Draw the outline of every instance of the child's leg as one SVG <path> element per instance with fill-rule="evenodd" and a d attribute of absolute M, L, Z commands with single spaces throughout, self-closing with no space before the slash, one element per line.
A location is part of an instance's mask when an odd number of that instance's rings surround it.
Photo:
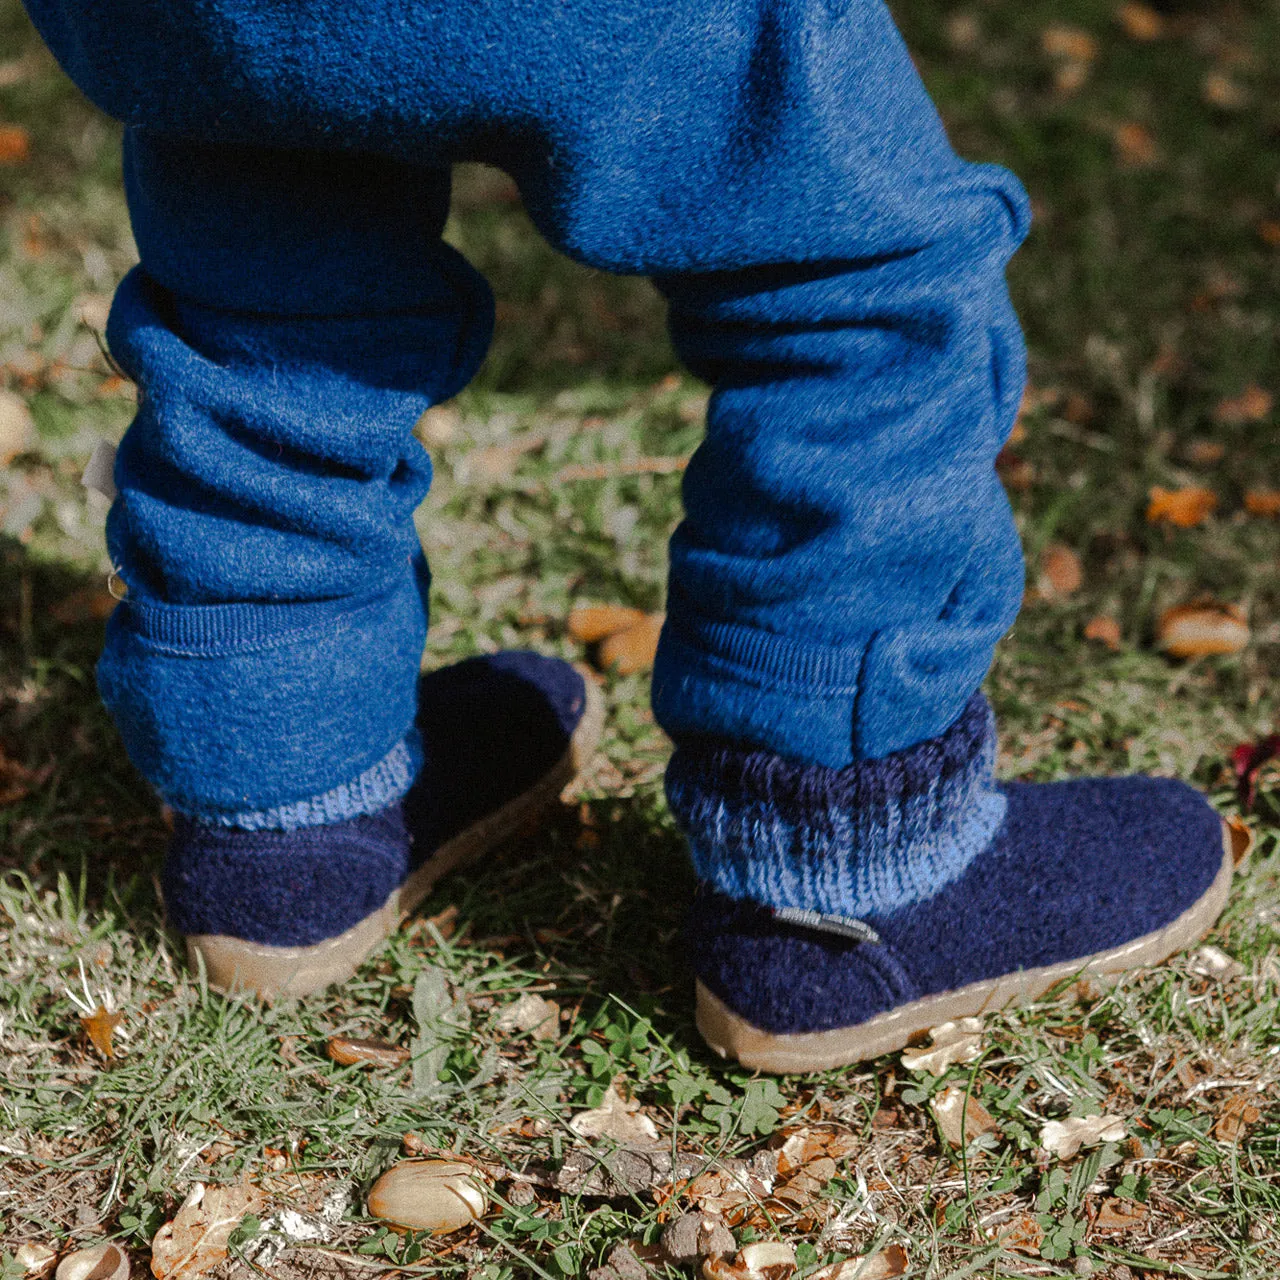
<path fill-rule="evenodd" d="M 108 329 L 112 351 L 139 385 L 139 412 L 120 449 L 107 540 L 129 595 L 110 622 L 98 680 L 133 760 L 179 814 L 163 878 L 169 916 L 201 952 L 214 983 L 299 992 L 347 975 L 431 882 L 460 859 L 480 853 L 559 791 L 590 737 L 584 681 L 567 665 L 532 655 L 498 655 L 418 678 L 426 623 L 427 572 L 411 515 L 430 483 L 430 462 L 411 430 L 423 409 L 455 393 L 470 377 L 488 345 L 492 307 L 486 283 L 439 238 L 448 204 L 448 173 L 380 160 L 189 143 L 135 130 L 125 151 L 130 206 L 143 263 L 119 289 Z"/>

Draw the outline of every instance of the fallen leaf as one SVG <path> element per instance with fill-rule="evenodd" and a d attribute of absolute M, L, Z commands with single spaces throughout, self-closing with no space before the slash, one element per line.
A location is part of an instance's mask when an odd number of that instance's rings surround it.
<path fill-rule="evenodd" d="M 1280 490 L 1253 490 L 1246 492 L 1244 498 L 1244 507 L 1249 514 L 1267 517 L 1280 518 Z"/>
<path fill-rule="evenodd" d="M 102 586 L 81 588 L 64 597 L 50 608 L 49 613 L 52 620 L 63 626 L 77 625 L 90 621 L 103 621 L 113 612 L 119 601 Z"/>
<path fill-rule="evenodd" d="M 7 466 L 16 456 L 29 450 L 34 445 L 36 434 L 34 419 L 25 400 L 13 392 L 0 389 L 0 466 Z"/>
<path fill-rule="evenodd" d="M 589 605 L 576 608 L 570 613 L 567 622 L 567 631 L 573 639 L 586 644 L 597 643 L 616 633 L 637 625 L 645 619 L 645 613 L 638 609 L 617 605 Z"/>
<path fill-rule="evenodd" d="M 1161 614 L 1157 627 L 1157 637 L 1160 647 L 1173 657 L 1184 658 L 1241 652 L 1249 642 L 1249 629 L 1245 613 L 1238 605 L 1206 602 L 1171 607 Z"/>
<path fill-rule="evenodd" d="M 29 130 L 19 125 L 0 126 L 0 165 L 16 165 L 24 162 L 29 158 L 31 149 L 31 138 Z"/>
<path fill-rule="evenodd" d="M 27 1242 L 17 1247 L 14 1257 L 16 1261 L 22 1268 L 25 1275 L 35 1277 L 35 1280 L 42 1280 L 53 1271 L 57 1258 L 57 1251 L 48 1245 L 37 1242 Z"/>
<path fill-rule="evenodd" d="M 100 1004 L 92 1014 L 80 1017 L 81 1027 L 86 1036 L 104 1059 L 111 1060 L 115 1058 L 113 1039 L 115 1030 L 124 1021 L 122 1013 L 109 1011 Z"/>
<path fill-rule="evenodd" d="M 1126 3 L 1121 5 L 1116 14 L 1117 20 L 1126 33 L 1133 39 L 1143 42 L 1158 40 L 1164 33 L 1164 21 L 1159 13 L 1145 4 L 1137 3 Z"/>
<path fill-rule="evenodd" d="M 1218 947 L 1207 944 L 1199 948 L 1192 956 L 1188 967 L 1192 973 L 1223 983 L 1239 976 L 1245 972 L 1244 966 Z"/>
<path fill-rule="evenodd" d="M 1184 452 L 1188 461 L 1198 466 L 1211 466 L 1221 462 L 1225 456 L 1226 448 L 1222 442 L 1208 439 L 1198 439 L 1189 442 L 1186 446 Z"/>
<path fill-rule="evenodd" d="M 1110 1114 L 1086 1117 L 1072 1117 L 1062 1121 L 1049 1121 L 1041 1129 L 1039 1143 L 1045 1150 L 1061 1159 L 1068 1159 L 1076 1154 L 1083 1147 L 1097 1145 L 1101 1143 L 1122 1141 L 1125 1136 L 1124 1119 Z"/>
<path fill-rule="evenodd" d="M 201 1275 L 217 1266 L 227 1255 L 227 1242 L 245 1216 L 261 1207 L 261 1194 L 246 1182 L 235 1186 L 207 1187 L 197 1182 L 172 1221 L 162 1226 L 152 1241 L 151 1271 L 158 1280 L 166 1280 L 171 1277 L 181 1280 Z"/>
<path fill-rule="evenodd" d="M 930 1030 L 931 1043 L 928 1047 L 908 1048 L 902 1052 L 902 1065 L 909 1070 L 939 1076 L 952 1065 L 972 1063 L 981 1055 L 982 1020 L 974 1016 L 944 1023 Z"/>
<path fill-rule="evenodd" d="M 1040 564 L 1041 572 L 1039 586 L 1042 594 L 1050 598 L 1059 598 L 1068 596 L 1079 590 L 1083 583 L 1083 571 L 1079 558 L 1072 549 L 1064 545 L 1055 543 L 1047 546 L 1042 553 Z"/>
<path fill-rule="evenodd" d="M 1238 868 L 1248 857 L 1252 849 L 1255 838 L 1253 831 L 1238 816 L 1232 815 L 1226 819 L 1234 867 Z"/>
<path fill-rule="evenodd" d="M 997 1240 L 1004 1249 L 1027 1254 L 1031 1256 L 1039 1256 L 1044 1236 L 1043 1229 L 1033 1216 L 1023 1213 L 1005 1223 L 992 1225 L 985 1230 L 984 1235 L 991 1240 Z"/>
<path fill-rule="evenodd" d="M 381 1039 L 371 1038 L 360 1039 L 334 1035 L 328 1039 L 326 1048 L 329 1058 L 342 1065 L 366 1065 L 386 1067 L 398 1067 L 407 1062 L 411 1056 L 408 1050 Z"/>
<path fill-rule="evenodd" d="M 799 1224 L 802 1230 L 817 1229 L 837 1208 L 835 1202 L 823 1196 L 827 1185 L 838 1176 L 838 1167 L 833 1159 L 824 1156 L 807 1164 L 777 1186 L 773 1194 L 763 1205 L 765 1220 L 776 1220 L 782 1217 L 803 1218 Z"/>
<path fill-rule="evenodd" d="M 1247 743 L 1237 746 L 1232 754 L 1232 767 L 1237 779 L 1237 793 L 1242 810 L 1246 813 L 1251 812 L 1257 800 L 1258 782 L 1261 769 L 1269 761 L 1280 756 L 1280 734 L 1272 734 L 1254 743 Z"/>
<path fill-rule="evenodd" d="M 579 1137 L 590 1138 L 608 1137 L 622 1144 L 638 1146 L 660 1142 L 658 1131 L 653 1121 L 642 1112 L 640 1101 L 622 1094 L 623 1082 L 619 1076 L 608 1086 L 599 1107 L 577 1113 L 569 1122 L 570 1129 Z"/>
<path fill-rule="evenodd" d="M 458 1161 L 428 1159 L 400 1161 L 382 1174 L 369 1191 L 367 1208 L 370 1215 L 404 1228 L 440 1234 L 456 1231 L 482 1216 L 487 1207 L 487 1197 L 482 1178 L 476 1166 Z"/>
<path fill-rule="evenodd" d="M 930 1109 L 940 1132 L 946 1141 L 956 1147 L 966 1147 L 974 1138 L 991 1131 L 997 1126 L 995 1120 L 976 1098 L 966 1095 L 965 1090 L 956 1086 L 949 1086 L 931 1100 Z"/>
<path fill-rule="evenodd" d="M 1095 1228 L 1102 1231 L 1112 1231 L 1129 1229 L 1142 1223 L 1148 1215 L 1148 1208 L 1143 1204 L 1136 1201 L 1111 1197 L 1103 1201 L 1093 1222 Z"/>
<path fill-rule="evenodd" d="M 809 1274 L 808 1280 L 892 1280 L 906 1273 L 908 1266 L 908 1255 L 901 1245 L 894 1244 L 871 1255 L 855 1255 L 836 1263 L 827 1265 Z"/>
<path fill-rule="evenodd" d="M 746 1245 L 730 1262 L 720 1258 L 709 1258 L 703 1263 L 701 1274 L 704 1280 L 787 1280 L 798 1270 L 793 1246 L 782 1242 L 759 1242 Z"/>
<path fill-rule="evenodd" d="M 0 748 L 0 808 L 16 803 L 42 784 L 52 773 L 52 766 L 36 771 L 30 769 L 9 757 Z"/>
<path fill-rule="evenodd" d="M 1214 420 L 1224 425 L 1241 425 L 1259 422 L 1267 418 L 1272 411 L 1274 400 L 1273 395 L 1256 384 L 1251 384 L 1237 396 L 1225 398 L 1219 402 L 1213 411 Z"/>
<path fill-rule="evenodd" d="M 1120 161 L 1131 168 L 1145 168 L 1154 165 L 1159 159 L 1160 153 L 1155 138 L 1147 128 L 1137 122 L 1125 122 L 1116 128 L 1113 135 L 1114 144 Z"/>
<path fill-rule="evenodd" d="M 556 1001 L 532 992 L 526 992 L 500 1014 L 496 1023 L 497 1030 L 508 1034 L 517 1033 L 532 1033 L 533 1040 L 556 1039 L 559 1033 L 560 1007 Z"/>
<path fill-rule="evenodd" d="M 1226 1142 L 1236 1142 L 1242 1137 L 1249 1126 L 1257 1122 L 1262 1112 L 1242 1094 L 1236 1094 L 1228 1098 L 1218 1115 L 1214 1127 L 1214 1135 L 1218 1140 Z"/>
<path fill-rule="evenodd" d="M 1115 618 L 1105 615 L 1097 615 L 1086 623 L 1083 633 L 1085 639 L 1102 644 L 1111 651 L 1116 652 L 1122 648 L 1122 635 L 1119 622 Z"/>
<path fill-rule="evenodd" d="M 694 1266 L 707 1257 L 725 1258 L 734 1253 L 736 1246 L 733 1236 L 723 1221 L 714 1215 L 698 1212 L 683 1213 L 667 1224 L 660 1239 L 661 1261 L 677 1266 Z"/>
<path fill-rule="evenodd" d="M 1096 58 L 1098 50 L 1097 41 L 1088 33 L 1078 28 L 1057 24 L 1046 28 L 1042 34 L 1041 45 L 1044 52 L 1050 56 L 1069 59 L 1081 62 L 1090 62 Z"/>
<path fill-rule="evenodd" d="M 772 1180 L 763 1177 L 748 1165 L 710 1169 L 700 1174 L 685 1187 L 685 1192 L 691 1202 L 704 1211 L 716 1214 L 733 1224 L 738 1223 L 747 1211 L 768 1198 L 774 1188 Z"/>
<path fill-rule="evenodd" d="M 1249 98 L 1244 88 L 1222 71 L 1213 71 L 1206 75 L 1202 85 L 1202 96 L 1205 102 L 1212 106 L 1225 111 L 1236 111 L 1248 106 Z"/>
<path fill-rule="evenodd" d="M 621 675 L 637 674 L 652 667 L 665 614 L 657 613 L 647 615 L 638 623 L 606 638 L 599 648 L 599 664 L 602 669 L 611 669 Z"/>
<path fill-rule="evenodd" d="M 1020 492 L 1030 489 L 1035 483 L 1037 474 L 1034 465 L 1006 445 L 998 454 L 995 461 L 996 470 L 1003 484 L 1009 489 Z"/>
<path fill-rule="evenodd" d="M 781 1137 L 781 1141 L 777 1148 L 777 1171 L 780 1176 L 786 1176 L 819 1159 L 826 1158 L 837 1160 L 844 1159 L 858 1148 L 858 1139 L 852 1134 L 841 1130 L 819 1129 L 805 1126 L 785 1132 Z"/>
<path fill-rule="evenodd" d="M 1155 485 L 1150 491 L 1146 520 L 1150 523 L 1165 522 L 1183 528 L 1192 528 L 1202 523 L 1211 515 L 1218 505 L 1217 495 L 1208 489 L 1191 486 L 1171 491 Z"/>

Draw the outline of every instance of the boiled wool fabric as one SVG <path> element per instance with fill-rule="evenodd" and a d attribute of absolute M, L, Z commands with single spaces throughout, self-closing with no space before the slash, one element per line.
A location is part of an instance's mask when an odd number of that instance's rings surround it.
<path fill-rule="evenodd" d="M 1028 201 L 1011 174 L 957 158 L 881 0 L 572 0 L 549 6 L 539 0 L 294 0 L 286 5 L 247 0 L 27 0 L 31 15 L 71 77 L 126 127 L 126 187 L 142 265 L 117 296 L 108 341 L 141 389 L 140 410 L 120 455 L 108 541 L 131 597 L 112 619 L 101 684 L 133 757 L 175 807 L 194 815 L 242 814 L 316 802 L 378 768 L 411 732 L 413 673 L 424 624 L 410 515 L 430 475 L 410 428 L 422 409 L 462 387 L 483 358 L 493 313 L 485 282 L 442 241 L 451 163 L 477 159 L 509 170 L 538 229 L 563 252 L 597 269 L 648 274 L 668 301 L 672 341 L 689 368 L 712 384 L 706 438 L 684 477 L 686 518 L 672 540 L 668 616 L 654 672 L 654 711 L 671 734 L 717 734 L 835 769 L 940 735 L 961 716 L 1022 596 L 1022 552 L 992 463 L 1013 422 L 1024 379 L 1024 348 L 1003 280 L 1006 262 L 1028 229 Z M 167 609 L 172 631 L 220 637 L 196 647 L 153 636 L 151 616 Z"/>
<path fill-rule="evenodd" d="M 1009 808 L 994 842 L 959 877 L 928 898 L 895 910 L 868 912 L 862 919 L 880 936 L 880 942 L 853 941 L 777 920 L 768 907 L 726 896 L 705 883 L 696 897 L 688 934 L 697 973 L 712 992 L 753 1025 L 774 1033 L 820 1031 L 855 1025 L 908 1002 L 976 982 L 1047 965 L 1085 959 L 1155 931 L 1172 922 L 1207 891 L 1222 866 L 1221 820 L 1200 794 L 1175 780 L 1132 777 L 1043 784 L 1012 783 L 1001 787 Z"/>
<path fill-rule="evenodd" d="M 1007 804 L 993 777 L 996 748 L 995 720 L 983 695 L 975 694 L 948 733 L 897 753 L 837 769 L 793 763 L 771 753 L 712 739 L 681 740 L 666 772 L 666 792 L 672 812 L 686 834 L 698 876 L 725 895 L 768 905 L 857 917 L 919 901 L 959 877 L 989 844 L 1004 818 Z"/>
<path fill-rule="evenodd" d="M 312 945 L 337 936 L 377 910 L 412 871 L 436 854 L 444 843 L 523 794 L 555 768 L 567 752 L 586 705 L 583 679 L 569 664 L 532 653 L 511 651 L 470 659 L 422 677 L 416 734 L 424 764 L 407 795 L 375 812 L 282 829 L 238 830 L 178 816 L 161 878 L 169 922 L 183 934 L 218 934 L 276 946 Z"/>

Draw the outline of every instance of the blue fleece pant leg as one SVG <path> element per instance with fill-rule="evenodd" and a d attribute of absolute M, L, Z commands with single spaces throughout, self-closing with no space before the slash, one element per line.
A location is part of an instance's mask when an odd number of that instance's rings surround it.
<path fill-rule="evenodd" d="M 361 199 L 353 171 L 369 166 L 379 196 L 367 200 L 383 267 L 320 199 L 282 201 L 257 240 L 233 182 L 207 200 L 205 169 L 170 163 L 162 199 L 136 199 L 145 166 L 134 161 L 134 220 L 144 262 L 166 288 L 207 306 L 282 312 L 270 296 L 283 264 L 318 282 L 323 261 L 348 281 L 389 281 L 400 307 L 425 273 L 391 229 L 415 179 L 378 181 L 379 158 L 432 169 L 457 159 L 490 160 L 515 174 L 532 217 L 551 242 L 592 267 L 652 275 L 669 300 L 674 341 L 688 364 L 713 384 L 707 439 L 685 478 L 687 518 L 672 543 L 669 623 L 654 671 L 656 716 L 674 736 L 716 734 L 831 768 L 886 755 L 942 733 L 958 719 L 1021 599 L 1022 555 L 992 461 L 1013 420 L 1023 381 L 1023 346 L 1002 273 L 1028 225 L 1026 197 L 1011 174 L 957 158 L 881 0 L 564 0 L 420 0 L 297 0 L 293 3 L 28 0 L 33 16 L 65 67 L 99 104 L 134 127 L 136 141 L 165 135 L 325 152 L 340 212 Z M 256 199 L 266 178 L 248 175 Z"/>
<path fill-rule="evenodd" d="M 484 281 L 438 239 L 448 202 L 448 175 L 378 161 L 190 144 L 136 131 L 127 146 L 128 189 L 143 263 L 119 288 L 107 332 L 114 355 L 139 384 L 139 411 L 119 451 L 107 543 L 129 593 L 110 621 L 98 682 L 133 760 L 174 808 L 208 823 L 287 830 L 378 811 L 409 789 L 418 763 L 414 723 L 428 579 L 411 515 L 430 483 L 430 462 L 410 430 L 424 408 L 454 393 L 470 376 L 488 343 L 492 305 Z"/>

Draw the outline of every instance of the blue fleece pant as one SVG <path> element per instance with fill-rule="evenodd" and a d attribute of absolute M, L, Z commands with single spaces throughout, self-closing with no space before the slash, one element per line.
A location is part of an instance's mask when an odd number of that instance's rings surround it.
<path fill-rule="evenodd" d="M 299 814 L 367 812 L 402 792 L 416 765 L 412 728 L 427 576 L 410 517 L 429 485 L 430 461 L 410 433 L 419 413 L 465 386 L 487 348 L 493 305 L 485 281 L 441 240 L 452 161 L 481 159 L 511 172 L 541 233 L 573 259 L 607 271 L 648 274 L 668 300 L 672 338 L 688 367 L 713 386 L 705 438 L 685 477 L 686 518 L 672 540 L 668 615 L 654 676 L 655 713 L 672 735 L 720 735 L 833 768 L 937 736 L 958 719 L 1019 607 L 1023 559 L 993 461 L 1012 424 L 1025 375 L 1022 343 L 1003 273 L 1028 224 L 1026 197 L 1011 174 L 956 157 L 881 0 L 287 0 L 26 0 L 32 16 L 67 71 L 103 109 L 126 123 L 127 192 L 142 264 L 118 291 L 108 342 L 140 388 L 139 412 L 119 455 L 108 542 L 130 594 L 110 622 L 99 682 L 135 762 L 178 810 L 233 825 L 288 825 Z"/>

